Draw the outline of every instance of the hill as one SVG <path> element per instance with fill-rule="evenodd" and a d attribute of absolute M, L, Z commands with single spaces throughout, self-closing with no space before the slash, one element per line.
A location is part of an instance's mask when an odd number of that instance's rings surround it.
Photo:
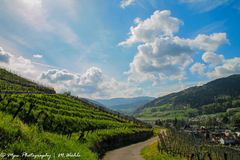
<path fill-rule="evenodd" d="M 110 109 L 124 113 L 129 114 L 133 113 L 136 109 L 153 100 L 154 99 L 155 99 L 154 97 L 150 97 L 144 96 L 144 97 L 126 98 L 122 98 L 104 99 L 96 99 L 95 101 L 101 104 L 102 104 Z"/>
<path fill-rule="evenodd" d="M 6 93 L 4 92 L 13 93 L 47 93 L 51 94 L 55 93 L 54 89 L 52 88 L 41 85 L 34 82 L 25 78 L 21 77 L 14 73 L 7 71 L 6 69 L 0 68 L 0 89 L 1 93 Z"/>
<path fill-rule="evenodd" d="M 177 118 L 179 119 L 198 118 L 203 116 L 201 115 L 209 115 L 219 117 L 221 118 L 225 116 L 230 109 L 234 110 L 234 113 L 232 113 L 231 118 L 236 118 L 239 113 L 237 110 L 240 109 L 240 102 L 239 98 L 240 94 L 240 75 L 233 75 L 228 77 L 217 79 L 206 84 L 205 85 L 192 87 L 179 92 L 170 94 L 156 99 L 148 103 L 142 107 L 137 110 L 134 115 L 139 118 L 153 120 L 160 118 L 161 119 L 173 119 Z"/>
<path fill-rule="evenodd" d="M 53 156 L 59 153 L 79 153 L 82 159 L 98 159 L 98 156 L 110 149 L 125 145 L 146 139 L 152 135 L 152 131 L 149 125 L 142 122 L 131 117 L 124 116 L 115 112 L 110 112 L 102 107 L 96 106 L 83 99 L 69 95 L 59 94 L 51 94 L 47 88 L 38 89 L 39 85 L 9 72 L 3 69 L 2 73 L 4 78 L 3 82 L 5 89 L 0 95 L 0 115 L 1 119 L 0 126 L 0 150 L 4 153 L 13 153 L 21 156 L 23 152 L 39 154 L 42 153 L 46 153 Z M 20 87 L 15 90 L 9 86 L 13 85 L 17 85 Z M 26 157 L 20 157 L 20 159 L 26 159 Z M 58 157 L 52 157 L 52 159 L 58 159 Z"/>

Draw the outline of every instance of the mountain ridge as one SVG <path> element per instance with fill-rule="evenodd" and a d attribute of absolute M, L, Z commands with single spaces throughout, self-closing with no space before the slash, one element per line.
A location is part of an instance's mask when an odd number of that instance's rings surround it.
<path fill-rule="evenodd" d="M 143 96 L 138 96 L 140 97 L 126 98 L 120 98 L 102 99 L 97 99 L 93 100 L 113 110 L 118 111 L 125 113 L 130 114 L 136 109 L 141 106 L 154 99 L 155 99 L 155 97 Z"/>
<path fill-rule="evenodd" d="M 240 74 L 235 74 L 233 75 L 213 80 L 201 86 L 194 86 L 186 89 L 179 92 L 172 93 L 161 97 L 159 97 L 152 101 L 139 108 L 134 112 L 134 116 L 139 117 L 157 117 L 161 118 L 162 114 L 168 114 L 168 117 L 173 116 L 173 112 L 177 114 L 181 112 L 181 117 L 188 116 L 188 114 L 199 115 L 206 112 L 206 108 L 211 109 L 211 104 L 213 109 L 214 107 L 216 111 L 220 110 L 224 112 L 231 107 L 238 107 L 238 106 L 230 104 L 227 105 L 227 102 L 230 103 L 237 101 L 240 94 Z"/>

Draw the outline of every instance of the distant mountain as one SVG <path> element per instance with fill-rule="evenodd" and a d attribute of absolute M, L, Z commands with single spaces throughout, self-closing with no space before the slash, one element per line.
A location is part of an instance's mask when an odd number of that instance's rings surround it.
<path fill-rule="evenodd" d="M 192 87 L 179 92 L 170 94 L 162 97 L 157 98 L 154 100 L 137 109 L 134 113 L 134 116 L 142 118 L 160 118 L 164 119 L 183 118 L 196 116 L 204 114 L 213 114 L 221 112 L 226 112 L 228 108 L 233 108 L 240 107 L 240 102 L 239 98 L 240 94 L 240 75 L 233 75 L 228 77 L 217 79 L 206 84 L 205 85 Z"/>
<path fill-rule="evenodd" d="M 135 111 L 138 107 L 140 107 L 149 102 L 155 99 L 156 98 L 152 97 L 142 96 L 144 97 L 127 98 L 122 98 L 104 99 L 99 99 L 93 100 L 109 108 L 110 109 L 118 111 L 123 113 L 130 114 Z"/>

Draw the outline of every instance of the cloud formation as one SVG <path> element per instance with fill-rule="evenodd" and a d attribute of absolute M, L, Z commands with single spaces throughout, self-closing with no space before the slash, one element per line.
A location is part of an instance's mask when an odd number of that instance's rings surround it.
<path fill-rule="evenodd" d="M 38 65 L 33 62 L 29 59 L 23 57 L 13 53 L 10 53 L 6 51 L 1 47 L 0 48 L 0 66 L 8 69 L 18 73 L 19 74 L 23 76 L 31 79 L 35 79 L 36 81 L 36 77 L 38 77 L 41 72 L 48 67 L 44 65 Z"/>
<path fill-rule="evenodd" d="M 71 91 L 73 95 L 77 95 L 81 97 L 99 98 L 108 97 L 121 97 L 132 96 L 138 94 L 142 94 L 142 90 L 139 88 L 134 86 L 130 86 L 130 84 L 126 83 L 120 82 L 104 74 L 100 68 L 95 67 L 91 67 L 81 74 L 76 73 L 72 73 L 66 70 L 62 70 L 56 69 L 46 71 L 41 74 L 40 79 L 46 83 L 50 84 L 56 88 L 58 92 Z"/>
<path fill-rule="evenodd" d="M 48 66 L 46 65 L 37 64 L 33 62 L 29 59 L 22 56 L 20 56 L 14 53 L 10 53 L 6 51 L 1 47 L 0 48 L 0 66 L 9 69 L 7 70 L 11 70 L 27 78 L 37 80 L 37 78 L 41 72 L 48 68 Z"/>
<path fill-rule="evenodd" d="M 191 67 L 190 70 L 192 73 L 196 73 L 200 75 L 204 75 L 205 73 L 206 66 L 204 64 L 197 62 L 198 63 L 194 63 Z"/>
<path fill-rule="evenodd" d="M 138 46 L 138 51 L 131 64 L 130 65 L 130 69 L 128 72 L 130 81 L 141 81 L 150 80 L 155 83 L 156 81 L 165 79 L 178 80 L 184 79 L 183 70 L 193 61 L 191 55 L 194 51 L 188 46 L 179 44 L 174 37 L 165 37 L 161 38 L 157 38 L 153 41 Z"/>
<path fill-rule="evenodd" d="M 15 72 L 24 77 L 38 81 L 41 83 L 49 85 L 55 88 L 60 93 L 67 91 L 71 91 L 72 94 L 82 97 L 93 98 L 99 98 L 122 97 L 132 97 L 138 95 L 143 95 L 143 89 L 135 85 L 125 82 L 119 81 L 103 73 L 101 69 L 97 67 L 92 67 L 88 68 L 85 72 L 80 74 L 71 72 L 65 69 L 57 69 L 52 66 L 35 62 L 22 56 L 19 56 L 13 53 L 6 52 L 1 46 L 0 49 L 0 66 L 8 69 Z"/>
<path fill-rule="evenodd" d="M 135 0 L 122 0 L 120 3 L 120 7 L 124 9 L 125 8 L 129 6 L 134 4 Z"/>
<path fill-rule="evenodd" d="M 176 32 L 178 32 L 179 28 L 182 23 L 179 19 L 176 18 L 171 16 L 171 11 L 167 10 L 165 10 L 161 11 L 157 10 L 150 17 L 145 20 L 141 20 L 140 18 L 136 18 L 135 20 L 136 26 L 134 26 L 130 27 L 129 37 L 128 39 L 124 41 L 119 43 L 119 45 L 130 45 L 137 42 L 149 42 L 153 40 L 157 37 L 167 36 L 171 36 Z"/>
<path fill-rule="evenodd" d="M 224 58 L 223 63 L 217 66 L 212 70 L 207 73 L 207 75 L 211 78 L 217 78 L 230 75 L 233 74 L 239 74 L 240 72 L 240 58 L 238 57 L 233 57 L 235 58 L 225 59 Z"/>
<path fill-rule="evenodd" d="M 214 67 L 215 66 L 216 66 L 223 63 L 224 59 L 224 56 L 222 55 L 217 54 L 213 52 L 205 52 L 202 56 L 202 60 L 206 63 L 207 63 Z"/>
<path fill-rule="evenodd" d="M 177 18 L 172 16 L 170 10 L 165 10 L 161 11 L 155 11 L 150 17 L 145 20 L 141 20 L 138 18 L 134 20 L 137 25 L 130 28 L 130 33 L 128 39 L 120 43 L 120 45 L 130 45 L 136 43 L 138 43 L 137 52 L 129 66 L 130 67 L 127 73 L 129 81 L 140 82 L 150 80 L 154 84 L 160 81 L 165 80 L 182 80 L 186 78 L 185 74 L 188 68 L 194 61 L 193 57 L 200 53 L 204 53 L 202 57 L 203 61 L 213 66 L 215 66 L 221 63 L 223 57 L 213 53 L 222 45 L 228 43 L 228 41 L 226 33 L 213 33 L 209 35 L 201 34 L 192 39 L 186 38 L 182 38 L 175 35 L 179 30 L 180 25 L 184 23 Z M 203 75 L 206 68 L 205 64 L 200 63 L 196 63 L 189 69 L 193 73 L 197 73 Z"/>

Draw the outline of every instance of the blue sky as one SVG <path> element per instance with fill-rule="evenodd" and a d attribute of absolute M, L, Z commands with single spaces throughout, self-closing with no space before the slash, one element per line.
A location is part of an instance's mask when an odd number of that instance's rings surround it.
<path fill-rule="evenodd" d="M 95 0 L 17 0 L 13 1 L 1 0 L 0 13 L 0 65 L 41 83 L 53 86 L 59 92 L 70 91 L 75 95 L 92 98 L 130 97 L 146 95 L 151 96 L 160 96 L 186 88 L 190 86 L 203 84 L 213 79 L 230 75 L 240 73 L 240 38 L 239 34 L 240 22 L 240 2 L 232 0 L 178 0 L 174 1 L 160 0 L 113 0 L 109 1 Z"/>

